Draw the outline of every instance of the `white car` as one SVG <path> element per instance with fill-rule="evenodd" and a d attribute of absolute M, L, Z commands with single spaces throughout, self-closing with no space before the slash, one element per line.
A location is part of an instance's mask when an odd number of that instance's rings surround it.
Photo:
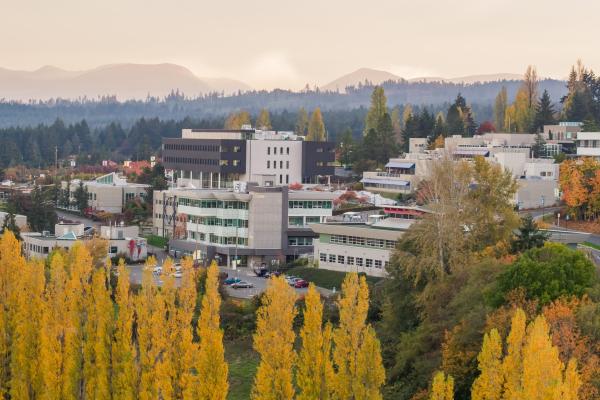
<path fill-rule="evenodd" d="M 155 275 L 161 275 L 162 273 L 162 267 L 160 266 L 156 266 L 155 268 L 154 266 L 153 273 Z"/>

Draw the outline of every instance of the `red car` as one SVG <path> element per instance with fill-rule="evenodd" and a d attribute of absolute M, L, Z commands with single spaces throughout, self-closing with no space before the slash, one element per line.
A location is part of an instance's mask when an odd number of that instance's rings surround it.
<path fill-rule="evenodd" d="M 302 279 L 297 279 L 294 284 L 294 287 L 297 288 L 305 288 L 309 286 L 309 283 L 306 281 Z"/>

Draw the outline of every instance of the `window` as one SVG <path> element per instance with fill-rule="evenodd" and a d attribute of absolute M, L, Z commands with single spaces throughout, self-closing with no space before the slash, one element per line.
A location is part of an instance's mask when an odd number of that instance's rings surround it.
<path fill-rule="evenodd" d="M 290 151 L 289 147 L 287 147 L 286 150 L 286 154 L 289 155 Z"/>
<path fill-rule="evenodd" d="M 335 263 L 336 259 L 336 255 L 330 254 L 328 260 L 331 263 Z"/>
<path fill-rule="evenodd" d="M 267 169 L 271 168 L 270 167 L 270 160 L 267 160 Z"/>
<path fill-rule="evenodd" d="M 320 261 L 322 262 L 326 262 L 327 258 L 327 254 L 324 253 L 320 253 L 319 256 Z"/>
<path fill-rule="evenodd" d="M 291 226 L 303 226 L 304 224 L 303 217 L 292 216 L 294 217 L 288 217 L 288 224 Z"/>
<path fill-rule="evenodd" d="M 381 269 L 382 267 L 382 261 L 380 260 L 375 260 L 375 268 Z"/>
<path fill-rule="evenodd" d="M 277 147 L 272 148 L 274 149 L 274 153 L 276 156 L 277 152 Z"/>
<path fill-rule="evenodd" d="M 286 161 L 286 169 L 289 169 L 289 161 L 290 160 Z"/>
<path fill-rule="evenodd" d="M 237 152 L 236 153 L 241 151 L 241 147 L 239 146 L 234 146 L 233 148 L 233 152 Z"/>
<path fill-rule="evenodd" d="M 357 257 L 356 260 L 356 266 L 361 267 L 363 266 L 363 258 Z"/>
<path fill-rule="evenodd" d="M 110 253 L 112 254 L 116 254 L 118 251 L 117 246 L 111 246 L 110 249 Z"/>
<path fill-rule="evenodd" d="M 279 183 L 282 184 L 283 182 L 283 175 L 279 175 Z"/>
<path fill-rule="evenodd" d="M 345 257 L 341 255 L 338 255 L 337 258 L 337 262 L 340 264 L 345 264 Z"/>
<path fill-rule="evenodd" d="M 306 223 L 319 223 L 320 221 L 320 217 L 318 216 L 307 216 L 306 219 Z"/>
<path fill-rule="evenodd" d="M 283 169 L 283 162 L 281 159 L 279 163 L 279 168 L 282 169 Z"/>
<path fill-rule="evenodd" d="M 286 184 L 289 184 L 289 174 L 286 174 Z"/>
<path fill-rule="evenodd" d="M 373 260 L 371 259 L 366 259 L 366 267 L 369 268 L 373 267 Z"/>
<path fill-rule="evenodd" d="M 350 256 L 348 256 L 347 259 L 347 264 L 350 265 L 354 265 L 354 257 Z"/>
<path fill-rule="evenodd" d="M 268 147 L 267 150 L 267 155 L 270 155 L 271 154 L 270 147 Z"/>
<path fill-rule="evenodd" d="M 280 147 L 280 154 L 284 155 L 283 154 L 284 150 L 283 152 L 283 147 Z"/>

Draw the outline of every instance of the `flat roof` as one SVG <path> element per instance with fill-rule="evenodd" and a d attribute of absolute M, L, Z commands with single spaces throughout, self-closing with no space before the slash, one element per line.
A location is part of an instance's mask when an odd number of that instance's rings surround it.
<path fill-rule="evenodd" d="M 382 226 L 370 225 L 363 223 L 322 223 L 317 224 L 309 224 L 310 229 L 319 234 L 327 234 L 353 236 L 365 237 L 377 239 L 392 240 L 398 240 L 401 235 L 407 230 L 410 225 L 400 228 L 397 226 Z M 386 221 L 384 220 L 379 223 Z"/>

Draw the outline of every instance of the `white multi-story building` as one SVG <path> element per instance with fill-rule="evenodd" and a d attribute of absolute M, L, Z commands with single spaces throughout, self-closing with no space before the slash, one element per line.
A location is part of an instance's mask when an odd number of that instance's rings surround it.
<path fill-rule="evenodd" d="M 581 156 L 600 157 L 600 132 L 578 132 L 576 141 L 577 155 Z"/>

